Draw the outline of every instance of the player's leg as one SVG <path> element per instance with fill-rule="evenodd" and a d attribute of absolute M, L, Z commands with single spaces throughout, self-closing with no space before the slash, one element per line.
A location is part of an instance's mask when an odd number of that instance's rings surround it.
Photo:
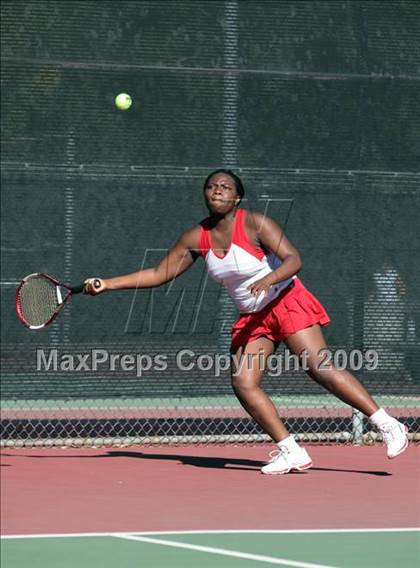
<path fill-rule="evenodd" d="M 327 345 L 324 339 L 322 331 L 319 325 L 314 326 L 304 329 L 286 338 L 285 342 L 287 346 L 293 353 L 301 355 L 302 362 L 307 364 L 306 369 L 309 375 L 321 385 L 346 403 L 359 410 L 369 417 L 380 408 L 362 385 L 351 373 L 346 370 L 337 369 L 326 357 L 326 353 Z"/>
<path fill-rule="evenodd" d="M 244 408 L 261 427 L 276 443 L 289 436 L 289 433 L 281 419 L 273 403 L 260 386 L 268 357 L 274 353 L 275 348 L 274 343 L 265 337 L 261 337 L 243 346 L 231 349 L 232 360 L 231 371 L 231 380 L 233 389 L 239 401 Z"/>
<path fill-rule="evenodd" d="M 388 448 L 388 457 L 394 457 L 406 449 L 408 444 L 405 426 L 387 414 L 384 410 L 379 408 L 375 401 L 360 382 L 349 371 L 337 369 L 324 355 L 327 347 L 320 325 L 314 325 L 287 337 L 284 342 L 293 353 L 300 355 L 302 361 L 306 366 L 307 373 L 322 386 L 346 403 L 364 413 L 382 433 Z"/>
<path fill-rule="evenodd" d="M 299 470 L 309 468 L 312 464 L 311 460 L 306 451 L 298 445 L 288 431 L 280 417 L 274 404 L 260 386 L 268 357 L 274 353 L 275 347 L 274 343 L 264 336 L 237 348 L 232 347 L 231 353 L 232 357 L 231 371 L 232 387 L 239 401 L 244 408 L 261 427 L 277 444 L 278 450 L 273 453 L 271 462 L 262 468 L 262 473 L 273 474 L 279 474 L 286 473 L 293 469 Z"/>

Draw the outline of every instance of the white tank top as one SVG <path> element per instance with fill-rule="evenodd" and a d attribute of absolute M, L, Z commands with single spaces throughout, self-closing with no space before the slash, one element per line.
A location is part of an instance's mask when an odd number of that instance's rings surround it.
<path fill-rule="evenodd" d="M 200 254 L 204 257 L 209 275 L 217 282 L 225 286 L 240 313 L 247 313 L 258 312 L 279 295 L 281 291 L 289 285 L 295 277 L 289 278 L 270 287 L 267 294 L 260 294 L 257 298 L 251 294 L 248 288 L 253 282 L 262 278 L 280 266 L 283 262 L 273 254 L 267 254 L 263 249 L 252 243 L 246 232 L 245 223 L 246 211 L 238 208 L 233 223 L 231 244 L 227 253 L 222 257 L 213 247 L 211 239 L 210 221 L 208 217 L 200 223 Z"/>

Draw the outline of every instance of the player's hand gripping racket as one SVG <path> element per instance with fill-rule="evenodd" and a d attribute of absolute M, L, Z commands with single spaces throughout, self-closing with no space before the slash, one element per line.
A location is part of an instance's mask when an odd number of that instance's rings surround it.
<path fill-rule="evenodd" d="M 72 287 L 64 284 L 48 274 L 38 273 L 34 273 L 25 277 L 18 287 L 16 294 L 16 310 L 18 318 L 24 325 L 30 329 L 35 330 L 41 329 L 53 322 L 63 307 L 70 299 L 73 294 L 77 294 L 83 292 L 84 284 Z M 101 281 L 96 278 L 93 282 L 93 286 L 99 289 L 101 286 Z"/>

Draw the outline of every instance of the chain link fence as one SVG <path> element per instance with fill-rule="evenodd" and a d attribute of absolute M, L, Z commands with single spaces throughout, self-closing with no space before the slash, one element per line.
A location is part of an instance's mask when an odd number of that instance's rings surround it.
<path fill-rule="evenodd" d="M 207 279 L 203 263 L 197 262 L 191 270 L 163 289 L 120 292 L 94 298 L 76 297 L 57 321 L 43 333 L 32 333 L 20 327 L 13 315 L 13 286 L 5 288 L 5 313 L 10 326 L 3 347 L 3 443 L 7 445 L 113 445 L 168 443 L 254 442 L 268 440 L 258 426 L 247 416 L 231 392 L 229 350 L 220 348 L 220 331 L 229 330 L 236 316 L 235 309 L 219 311 L 220 302 L 227 303 L 218 286 Z M 352 369 L 379 402 L 408 425 L 412 439 L 420 437 L 419 394 L 419 327 L 420 305 L 416 295 L 420 270 L 413 269 L 420 256 L 414 252 L 415 234 L 414 218 L 420 202 L 416 187 L 417 176 L 374 175 L 351 172 L 258 172 L 244 169 L 240 172 L 249 188 L 264 186 L 264 194 L 251 189 L 247 197 L 247 208 L 265 210 L 268 203 L 273 208 L 270 214 L 282 224 L 288 216 L 286 231 L 302 252 L 304 264 L 302 280 L 326 305 L 333 321 L 325 331 L 334 364 Z M 315 384 L 301 369 L 288 351 L 280 347 L 268 369 L 263 383 L 289 427 L 302 441 L 372 443 L 377 436 L 365 419 Z M 195 187 L 202 175 L 199 170 L 151 178 L 143 171 L 122 182 L 126 193 L 132 186 L 140 196 L 176 184 Z M 156 246 L 136 251 L 137 266 L 150 265 L 165 252 L 166 235 L 158 236 L 162 225 L 156 225 Z M 115 184 L 115 177 L 105 182 L 103 174 L 84 172 L 73 176 L 74 187 L 100 184 L 102 193 Z M 77 216 L 89 215 L 89 197 L 75 190 Z M 151 223 L 141 227 L 140 243 L 150 239 Z M 149 205 L 151 217 L 160 211 L 160 202 Z M 308 212 L 315 211 L 316 225 L 307 225 Z M 193 200 L 199 216 L 201 198 L 199 190 Z M 29 177 L 43 177 L 51 174 L 33 170 Z M 319 230 L 322 214 L 326 216 L 324 231 Z M 13 170 L 6 168 L 2 175 L 13 177 Z M 28 187 L 19 171 L 21 189 Z M 90 259 L 80 255 L 80 262 L 89 264 Z M 385 247 L 392 240 L 396 251 Z M 192 189 L 184 199 L 191 199 Z"/>

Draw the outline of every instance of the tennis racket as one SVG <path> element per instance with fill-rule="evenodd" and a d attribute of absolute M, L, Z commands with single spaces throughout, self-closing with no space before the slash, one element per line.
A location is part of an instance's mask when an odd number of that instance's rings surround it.
<path fill-rule="evenodd" d="M 47 326 L 53 322 L 61 310 L 70 299 L 73 294 L 77 294 L 83 292 L 84 284 L 72 287 L 64 284 L 48 274 L 40 273 L 34 273 L 25 277 L 19 285 L 16 292 L 16 312 L 21 323 L 30 329 L 35 330 L 41 329 Z M 94 280 L 94 288 L 100 288 L 101 284 L 99 280 Z"/>

